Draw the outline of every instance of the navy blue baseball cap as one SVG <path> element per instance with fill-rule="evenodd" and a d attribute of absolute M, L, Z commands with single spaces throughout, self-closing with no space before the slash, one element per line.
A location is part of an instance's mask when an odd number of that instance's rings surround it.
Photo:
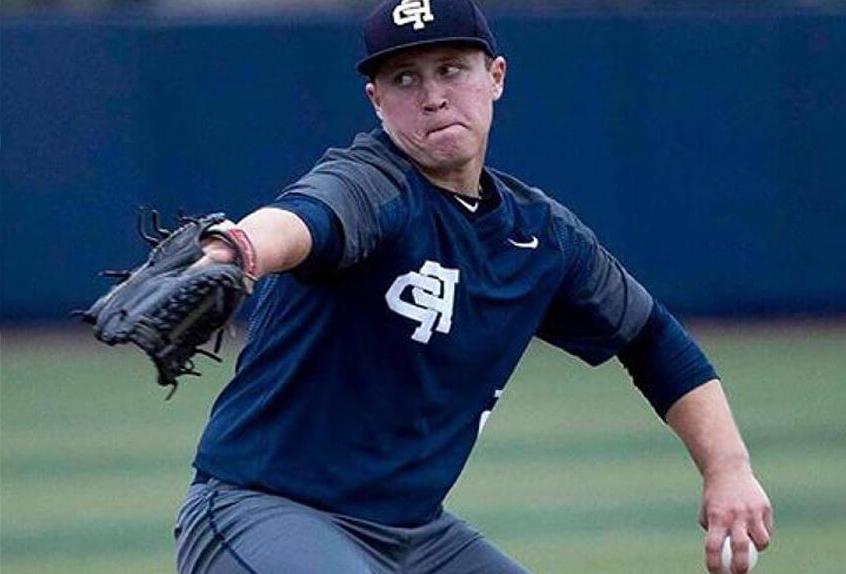
<path fill-rule="evenodd" d="M 365 56 L 357 65 L 358 72 L 372 77 L 386 57 L 405 49 L 443 43 L 458 43 L 476 46 L 492 57 L 497 57 L 497 44 L 485 17 L 477 5 L 471 0 L 386 0 L 381 3 L 365 21 L 364 30 Z"/>

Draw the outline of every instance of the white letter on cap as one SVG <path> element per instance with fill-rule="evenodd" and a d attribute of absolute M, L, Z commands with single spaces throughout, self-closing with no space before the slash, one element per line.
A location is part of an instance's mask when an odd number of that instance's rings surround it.
<path fill-rule="evenodd" d="M 413 30 L 419 30 L 425 28 L 425 23 L 430 22 L 434 20 L 434 16 L 431 10 L 430 0 L 402 0 L 395 8 L 393 12 L 393 21 L 398 26 L 403 26 L 413 22 Z"/>

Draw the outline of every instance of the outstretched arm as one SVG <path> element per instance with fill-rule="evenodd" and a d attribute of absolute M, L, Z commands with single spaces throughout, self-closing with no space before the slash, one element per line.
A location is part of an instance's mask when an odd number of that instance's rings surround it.
<path fill-rule="evenodd" d="M 708 571 L 714 573 L 720 572 L 722 543 L 726 536 L 730 536 L 733 555 L 732 573 L 746 574 L 748 570 L 748 544 L 750 539 L 760 551 L 768 546 L 773 529 L 773 516 L 771 504 L 764 490 L 752 472 L 748 452 L 734 421 L 720 382 L 715 379 L 694 389 L 679 399 L 667 412 L 666 421 L 685 444 L 702 476 L 703 490 L 700 523 L 707 531 L 705 546 Z"/>
<path fill-rule="evenodd" d="M 268 274 L 289 270 L 303 262 L 310 253 L 312 246 L 311 232 L 301 218 L 292 212 L 274 208 L 262 208 L 248 215 L 237 223 L 236 227 L 244 232 L 252 245 L 256 262 L 256 279 Z M 207 258 L 219 262 L 231 262 L 235 256 L 229 244 L 218 238 L 210 237 L 203 247 Z"/>

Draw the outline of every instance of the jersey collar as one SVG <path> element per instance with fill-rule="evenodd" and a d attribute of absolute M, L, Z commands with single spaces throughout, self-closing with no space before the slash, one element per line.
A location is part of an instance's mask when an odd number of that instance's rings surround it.
<path fill-rule="evenodd" d="M 454 200 L 462 206 L 471 213 L 475 214 L 478 210 L 482 202 L 482 200 L 478 198 L 474 198 L 464 197 L 460 195 L 456 194 L 451 194 Z"/>
<path fill-rule="evenodd" d="M 393 142 L 388 134 L 380 126 L 370 132 L 370 136 L 380 142 L 391 152 L 408 163 L 406 173 L 415 175 L 420 181 L 424 185 L 437 189 L 439 193 L 470 217 L 468 218 L 478 230 L 480 234 L 489 239 L 498 240 L 500 236 L 504 242 L 514 226 L 514 211 L 510 199 L 510 193 L 506 185 L 487 168 L 483 168 L 482 174 L 483 200 L 475 200 L 465 197 L 459 197 L 454 193 L 435 186 L 429 182 L 407 157 L 405 153 Z"/>

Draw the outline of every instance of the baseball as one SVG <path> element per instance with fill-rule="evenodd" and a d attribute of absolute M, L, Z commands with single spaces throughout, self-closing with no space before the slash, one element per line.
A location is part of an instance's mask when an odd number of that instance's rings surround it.
<path fill-rule="evenodd" d="M 733 556 L 730 537 L 726 537 L 723 544 L 721 558 L 722 568 L 719 574 L 732 574 L 731 569 L 732 556 Z M 758 557 L 758 553 L 757 549 L 753 543 L 749 541 L 749 572 L 753 569 L 757 562 Z"/>

